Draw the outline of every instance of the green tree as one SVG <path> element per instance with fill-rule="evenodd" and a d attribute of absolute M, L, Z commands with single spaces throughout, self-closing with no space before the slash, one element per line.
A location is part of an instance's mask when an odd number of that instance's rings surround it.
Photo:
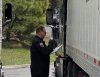
<path fill-rule="evenodd" d="M 23 41 L 27 39 L 31 40 L 29 39 L 32 37 L 31 33 L 34 32 L 34 31 L 38 26 L 43 25 L 45 24 L 46 16 L 46 10 L 48 7 L 49 1 L 47 0 L 3 0 L 3 14 L 4 12 L 5 4 L 7 3 L 11 3 L 13 6 L 13 19 L 12 23 L 9 24 L 3 28 L 4 30 L 5 35 L 6 35 L 8 41 L 10 38 L 11 34 L 15 36 L 16 34 L 16 37 Z"/>

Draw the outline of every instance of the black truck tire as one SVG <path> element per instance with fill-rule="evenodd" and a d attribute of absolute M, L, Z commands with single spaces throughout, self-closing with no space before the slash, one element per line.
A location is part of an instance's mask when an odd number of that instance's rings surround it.
<path fill-rule="evenodd" d="M 57 69 L 55 67 L 55 77 L 59 77 L 57 75 Z"/>
<path fill-rule="evenodd" d="M 4 75 L 1 76 L 4 77 Z"/>
<path fill-rule="evenodd" d="M 73 61 L 69 61 L 71 62 L 68 62 L 67 71 L 67 77 L 72 77 L 72 73 Z"/>
<path fill-rule="evenodd" d="M 72 77 L 78 77 L 78 67 L 74 62 L 73 64 L 72 73 Z"/>

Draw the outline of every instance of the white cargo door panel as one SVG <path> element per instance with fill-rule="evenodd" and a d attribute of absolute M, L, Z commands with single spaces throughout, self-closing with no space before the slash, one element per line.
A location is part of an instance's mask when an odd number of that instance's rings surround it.
<path fill-rule="evenodd" d="M 67 34 L 67 40 L 68 44 L 83 51 L 84 52 L 85 52 L 92 55 L 97 56 L 97 34 L 98 18 L 98 0 L 89 0 L 86 4 L 86 0 L 68 0 L 68 17 L 67 21 L 68 19 L 67 23 L 68 21 Z"/>
<path fill-rule="evenodd" d="M 67 50 L 69 51 L 65 52 L 73 59 L 76 64 L 77 64 L 85 71 L 91 76 L 89 77 L 100 77 L 100 0 L 68 0 L 68 8 L 67 12 L 68 10 L 67 26 L 67 35 L 66 40 L 67 38 Z"/>
<path fill-rule="evenodd" d="M 98 4 L 99 2 L 98 9 L 98 20 L 97 33 L 97 55 L 99 58 L 100 61 L 100 0 L 99 1 Z"/>

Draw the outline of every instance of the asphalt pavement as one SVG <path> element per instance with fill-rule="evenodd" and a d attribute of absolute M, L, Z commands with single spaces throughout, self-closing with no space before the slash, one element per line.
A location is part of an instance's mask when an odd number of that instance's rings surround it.
<path fill-rule="evenodd" d="M 31 77 L 30 70 L 30 65 L 15 65 L 13 66 L 3 66 L 4 76 L 5 77 Z M 54 73 L 53 75 L 54 71 L 53 63 L 51 63 L 50 66 L 50 70 L 49 77 L 54 77 Z M 53 73 L 52 74 L 52 72 L 53 72 Z"/>

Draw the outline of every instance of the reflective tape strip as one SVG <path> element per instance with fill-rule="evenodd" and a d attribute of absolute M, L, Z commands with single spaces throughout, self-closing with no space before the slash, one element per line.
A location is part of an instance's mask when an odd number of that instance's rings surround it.
<path fill-rule="evenodd" d="M 70 50 L 73 51 L 74 54 L 76 52 L 79 56 L 83 56 L 84 58 L 85 59 L 86 59 L 92 63 L 94 63 L 97 67 L 100 66 L 100 60 L 97 59 L 91 56 L 87 53 L 80 51 L 80 50 L 73 47 L 69 45 L 67 45 L 67 46 L 69 50 L 70 52 Z"/>
<path fill-rule="evenodd" d="M 100 61 L 98 61 L 98 65 L 100 66 Z"/>
<path fill-rule="evenodd" d="M 80 51 L 77 52 L 80 54 Z"/>
<path fill-rule="evenodd" d="M 96 63 L 96 59 L 94 57 L 94 63 Z"/>
<path fill-rule="evenodd" d="M 72 50 L 75 50 L 73 49 L 75 48 L 71 47 Z"/>
<path fill-rule="evenodd" d="M 86 55 L 87 60 L 88 59 L 88 55 Z"/>
<path fill-rule="evenodd" d="M 84 58 L 85 57 L 85 53 L 83 53 Z"/>

